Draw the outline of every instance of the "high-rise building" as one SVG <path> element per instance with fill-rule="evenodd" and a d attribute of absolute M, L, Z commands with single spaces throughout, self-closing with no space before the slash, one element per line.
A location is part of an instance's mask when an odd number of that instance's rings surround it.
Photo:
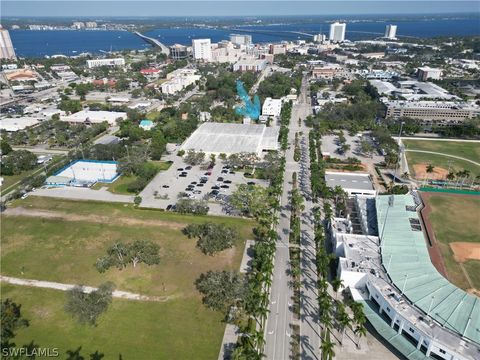
<path fill-rule="evenodd" d="M 0 59 L 16 59 L 16 57 L 12 42 L 10 36 L 9 32 L 0 25 Z"/>
<path fill-rule="evenodd" d="M 170 53 L 170 57 L 177 60 L 180 59 L 184 59 L 188 57 L 188 51 L 186 46 L 179 44 L 175 44 L 169 47 Z"/>
<path fill-rule="evenodd" d="M 391 25 L 391 24 L 386 26 L 385 34 L 385 38 L 390 39 L 396 39 L 396 37 L 397 25 Z"/>
<path fill-rule="evenodd" d="M 345 38 L 346 24 L 344 23 L 335 22 L 330 25 L 329 39 L 330 41 L 341 42 L 345 40 Z"/>
<path fill-rule="evenodd" d="M 193 58 L 196 60 L 211 61 L 212 57 L 211 44 L 211 40 L 209 39 L 193 39 L 192 42 Z"/>
<path fill-rule="evenodd" d="M 85 22 L 85 27 L 88 28 L 97 28 L 97 23 L 92 21 L 90 22 Z"/>
<path fill-rule="evenodd" d="M 237 34 L 231 34 L 230 36 L 230 40 L 233 44 L 238 45 L 250 45 L 252 42 L 252 37 L 251 35 Z"/>

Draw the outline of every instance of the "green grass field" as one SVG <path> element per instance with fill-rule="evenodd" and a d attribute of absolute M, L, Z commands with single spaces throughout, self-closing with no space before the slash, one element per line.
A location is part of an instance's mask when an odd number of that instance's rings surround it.
<path fill-rule="evenodd" d="M 91 189 L 98 190 L 105 187 L 111 192 L 116 194 L 131 195 L 135 193 L 128 191 L 128 185 L 137 180 L 137 176 L 133 175 L 128 176 L 122 175 L 116 180 L 112 183 L 103 183 L 99 182 L 94 185 Z M 157 167 L 159 171 L 164 171 L 168 169 L 172 164 L 172 162 L 160 161 L 152 161 Z"/>
<path fill-rule="evenodd" d="M 431 194 L 428 201 L 432 210 L 428 218 L 431 224 L 441 252 L 450 280 L 456 285 L 464 289 L 468 289 L 470 287 L 459 265 L 455 260 L 449 244 L 455 242 L 480 242 L 480 224 L 478 220 L 478 215 L 480 207 L 480 197 L 466 197 L 454 196 L 446 194 Z M 474 260 L 467 260 L 464 265 L 475 287 L 480 290 L 480 261 Z"/>
<path fill-rule="evenodd" d="M 453 155 L 474 161 L 479 163 L 480 155 L 480 143 L 468 142 L 450 141 L 410 140 L 402 140 L 407 150 L 417 150 L 430 151 Z M 436 168 L 450 169 L 456 172 L 464 170 L 469 170 L 474 177 L 480 174 L 480 167 L 470 162 L 445 156 L 426 153 L 416 153 L 407 151 L 406 156 L 411 173 L 415 164 L 431 164 Z"/>
<path fill-rule="evenodd" d="M 12 206 L 35 210 L 47 210 L 62 213 L 62 219 L 2 215 L 2 258 L 2 275 L 77 284 L 96 286 L 106 281 L 113 281 L 118 289 L 153 296 L 165 297 L 165 302 L 146 302 L 114 300 L 113 305 L 102 317 L 97 328 L 78 326 L 63 310 L 65 293 L 60 291 L 13 286 L 2 286 L 2 298 L 11 297 L 22 305 L 22 309 L 31 322 L 31 326 L 19 332 L 16 343 L 25 343 L 33 339 L 41 345 L 56 346 L 64 351 L 82 346 L 92 352 L 96 350 L 116 356 L 119 352 L 127 359 L 192 359 L 210 359 L 217 356 L 224 328 L 220 314 L 205 309 L 193 283 L 201 273 L 211 270 L 227 269 L 238 270 L 243 252 L 245 240 L 252 237 L 253 222 L 244 219 L 184 216 L 172 213 L 152 210 L 139 210 L 130 205 L 74 201 L 36 197 L 30 197 L 25 200 L 16 201 Z M 106 248 L 115 241 L 132 241 L 138 239 L 148 239 L 160 244 L 161 263 L 151 267 L 141 265 L 120 270 L 112 269 L 101 275 L 94 267 L 95 260 L 105 253 Z M 187 239 L 180 230 L 189 223 L 200 223 L 208 220 L 235 226 L 242 236 L 235 247 L 212 257 L 204 255 L 196 247 L 196 239 Z"/>
<path fill-rule="evenodd" d="M 402 141 L 407 149 L 412 149 L 419 150 L 430 151 L 448 154 L 472 160 L 477 162 L 480 158 L 480 143 L 476 142 L 447 141 L 421 140 L 402 140 Z"/>

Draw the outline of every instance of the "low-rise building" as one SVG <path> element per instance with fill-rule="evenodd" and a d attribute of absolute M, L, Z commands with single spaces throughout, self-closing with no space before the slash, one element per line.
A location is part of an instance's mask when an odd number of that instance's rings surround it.
<path fill-rule="evenodd" d="M 423 81 L 430 79 L 438 80 L 442 78 L 442 69 L 438 68 L 433 68 L 426 66 L 417 69 L 417 76 L 418 80 Z"/>
<path fill-rule="evenodd" d="M 263 70 L 267 67 L 267 60 L 265 59 L 258 59 L 245 57 L 236 62 L 233 66 L 233 71 L 247 72 L 248 71 L 255 72 L 259 72 Z"/>
<path fill-rule="evenodd" d="M 335 78 L 344 77 L 345 75 L 345 69 L 341 66 L 337 64 L 323 64 L 325 65 L 318 66 L 314 66 L 312 70 L 312 77 L 318 79 L 323 79 L 330 80 Z"/>
<path fill-rule="evenodd" d="M 385 117 L 394 119 L 404 117 L 422 120 L 423 124 L 430 124 L 436 122 L 447 124 L 455 124 L 459 122 L 462 122 L 467 119 L 472 119 L 480 115 L 480 107 L 474 103 L 445 101 L 402 101 L 397 100 L 393 101 L 383 101 L 386 108 Z"/>
<path fill-rule="evenodd" d="M 327 171 L 325 174 L 325 180 L 328 187 L 333 188 L 339 186 L 350 196 L 360 195 L 367 196 L 375 196 L 377 192 L 376 191 L 373 186 L 373 184 L 369 174 L 365 173 L 332 172 Z"/>
<path fill-rule="evenodd" d="M 264 116 L 271 117 L 276 119 L 280 117 L 280 115 L 282 107 L 282 100 L 280 99 L 273 99 L 269 97 L 267 97 L 264 102 L 262 108 L 262 115 Z"/>
<path fill-rule="evenodd" d="M 66 122 L 76 124 L 74 123 L 95 124 L 106 122 L 110 125 L 115 125 L 118 118 L 123 120 L 127 118 L 127 114 L 124 112 L 100 111 L 80 110 L 82 111 L 68 115 L 64 115 L 60 116 L 60 120 Z"/>
<path fill-rule="evenodd" d="M 40 119 L 35 117 L 19 117 L 17 118 L 4 118 L 0 119 L 0 130 L 4 130 L 8 132 L 14 132 L 38 125 L 40 123 Z"/>
<path fill-rule="evenodd" d="M 90 68 L 94 68 L 104 66 L 108 66 L 112 67 L 117 66 L 124 66 L 126 61 L 122 58 L 110 58 L 108 59 L 97 59 L 87 60 L 87 67 Z"/>

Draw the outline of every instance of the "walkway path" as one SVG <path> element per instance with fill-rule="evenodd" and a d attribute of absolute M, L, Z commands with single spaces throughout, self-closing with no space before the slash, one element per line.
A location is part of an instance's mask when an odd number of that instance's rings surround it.
<path fill-rule="evenodd" d="M 480 166 L 480 163 L 474 161 L 467 158 L 465 158 L 454 155 L 443 153 L 430 151 L 420 150 L 409 149 L 405 149 L 406 152 L 411 152 L 424 153 L 438 155 L 454 158 L 472 163 L 478 166 Z"/>
<path fill-rule="evenodd" d="M 455 142 L 467 142 L 480 143 L 480 140 L 468 139 L 455 139 L 443 138 L 439 138 L 431 137 L 433 138 L 427 137 L 401 137 L 402 140 L 417 140 L 436 141 Z"/>
<path fill-rule="evenodd" d="M 61 188 L 52 188 L 38 189 L 34 192 L 30 193 L 30 196 L 42 196 L 58 198 L 63 198 L 77 200 L 86 200 L 97 201 L 112 202 L 129 203 L 133 203 L 135 196 L 114 194 L 110 192 L 105 188 L 99 190 L 95 190 L 87 188 L 63 187 Z"/>
<path fill-rule="evenodd" d="M 27 286 L 41 288 L 56 289 L 54 290 L 68 291 L 79 285 L 67 284 L 53 282 L 36 280 L 28 279 L 23 279 L 11 277 L 0 275 L 0 282 L 23 286 Z M 133 293 L 118 290 L 114 290 L 112 294 L 113 297 L 131 300 L 154 301 L 166 301 L 173 298 L 173 296 L 157 297 L 153 296 L 149 296 Z M 82 288 L 85 293 L 90 293 L 98 289 L 98 288 L 87 286 L 83 286 Z"/>

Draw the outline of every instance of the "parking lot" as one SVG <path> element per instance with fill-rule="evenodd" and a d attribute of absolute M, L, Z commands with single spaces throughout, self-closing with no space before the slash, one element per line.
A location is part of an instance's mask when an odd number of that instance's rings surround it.
<path fill-rule="evenodd" d="M 172 165 L 167 171 L 160 172 L 147 186 L 140 194 L 142 198 L 141 206 L 155 208 L 169 209 L 179 200 L 179 194 L 183 193 L 185 198 L 208 201 L 210 209 L 209 213 L 218 215 L 231 213 L 228 204 L 228 198 L 239 184 L 259 184 L 267 187 L 269 183 L 263 180 L 246 178 L 242 172 L 230 168 L 218 159 L 213 167 L 208 167 L 208 165 L 200 165 L 190 166 L 184 162 L 181 157 L 174 155 L 170 155 L 168 160 L 174 161 Z"/>
<path fill-rule="evenodd" d="M 344 131 L 343 133 L 346 140 L 346 144 L 350 145 L 350 149 L 343 153 L 338 152 L 339 147 L 338 142 L 339 136 L 330 134 L 322 136 L 322 142 L 321 149 L 323 154 L 326 155 L 327 153 L 332 157 L 342 159 L 346 159 L 350 157 L 355 157 L 361 160 L 362 163 L 369 164 L 381 163 L 384 159 L 382 155 L 381 156 L 375 148 L 371 156 L 367 156 L 361 152 L 361 148 L 360 144 L 362 140 L 366 140 L 373 144 L 373 142 L 368 134 L 357 134 L 353 136 L 349 136 L 348 132 Z"/>

